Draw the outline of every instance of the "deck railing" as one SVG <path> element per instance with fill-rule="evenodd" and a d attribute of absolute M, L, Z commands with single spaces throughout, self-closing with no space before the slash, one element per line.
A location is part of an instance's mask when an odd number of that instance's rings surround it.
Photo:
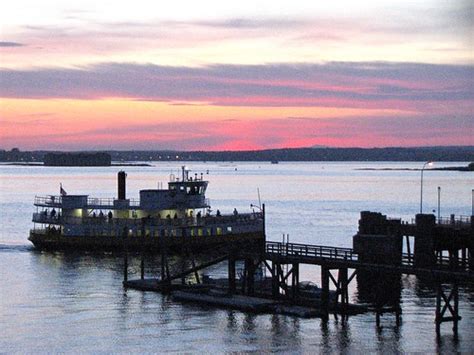
<path fill-rule="evenodd" d="M 59 207 L 62 203 L 62 196 L 59 196 L 50 195 L 46 196 L 35 196 L 34 204 L 37 205 L 49 206 L 54 207 Z"/>
<path fill-rule="evenodd" d="M 58 213 L 53 215 L 41 212 L 33 214 L 33 222 L 45 224 L 59 224 L 63 225 L 67 224 L 98 225 L 117 225 L 142 226 L 140 225 L 153 226 L 196 227 L 214 226 L 217 225 L 242 225 L 259 223 L 263 218 L 263 213 L 253 213 L 233 215 L 212 216 L 179 218 L 180 219 L 146 218 L 108 218 L 107 216 L 85 217 L 64 216 Z"/>
<path fill-rule="evenodd" d="M 112 198 L 101 198 L 87 197 L 87 204 L 80 208 L 87 208 L 94 209 L 92 208 L 114 209 L 114 202 L 118 199 Z M 62 203 L 62 196 L 49 195 L 47 196 L 35 196 L 34 204 L 39 206 L 52 207 L 61 207 Z M 128 199 L 129 203 L 125 208 L 133 208 L 140 209 L 140 199 Z M 210 207 L 210 199 L 206 198 L 204 201 L 205 206 Z"/>
<path fill-rule="evenodd" d="M 89 208 L 100 207 L 104 208 L 113 209 L 114 207 L 114 201 L 118 199 L 112 198 L 96 198 L 88 197 L 87 202 L 87 206 L 84 208 L 91 207 Z M 140 201 L 137 199 L 128 199 L 129 203 L 129 207 L 134 208 L 139 208 L 140 206 Z"/>

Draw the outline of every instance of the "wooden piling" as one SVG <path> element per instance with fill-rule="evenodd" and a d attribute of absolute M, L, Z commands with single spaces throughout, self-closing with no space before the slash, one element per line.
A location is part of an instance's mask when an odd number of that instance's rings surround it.
<path fill-rule="evenodd" d="M 330 278 L 329 274 L 329 270 L 326 266 L 322 265 L 321 266 L 321 289 L 322 287 L 321 294 L 321 308 L 323 312 L 323 319 L 327 320 L 329 317 L 329 278 Z"/>
<path fill-rule="evenodd" d="M 297 263 L 293 263 L 292 266 L 292 299 L 295 300 L 298 298 L 299 292 L 299 264 Z"/>
<path fill-rule="evenodd" d="M 128 245 L 127 241 L 128 235 L 128 228 L 126 227 L 124 227 L 122 235 L 123 239 L 123 245 L 124 261 L 124 265 L 123 274 L 124 282 L 125 284 L 128 280 Z"/>
<path fill-rule="evenodd" d="M 436 301 L 435 319 L 436 329 L 436 333 L 438 337 L 440 334 L 441 314 L 441 299 L 442 287 L 441 282 L 438 282 L 437 286 Z"/>
<path fill-rule="evenodd" d="M 127 251 L 124 251 L 124 267 L 123 272 L 124 280 L 122 281 L 127 282 L 128 280 L 128 255 Z"/>
<path fill-rule="evenodd" d="M 452 291 L 454 300 L 453 299 L 454 307 L 454 311 L 452 315 L 453 321 L 453 331 L 455 336 L 457 336 L 458 332 L 458 320 L 460 319 L 459 314 L 459 301 L 458 284 L 455 280 L 454 282 Z"/>
<path fill-rule="evenodd" d="M 278 278 L 279 278 L 278 268 L 278 264 L 274 261 L 272 261 L 272 272 L 271 270 L 272 276 L 272 295 L 274 298 L 278 298 L 279 296 L 279 282 Z"/>
<path fill-rule="evenodd" d="M 235 259 L 233 255 L 229 255 L 228 262 L 228 273 L 229 289 L 229 293 L 231 294 L 235 294 L 236 290 L 236 274 L 235 263 L 236 263 Z"/>

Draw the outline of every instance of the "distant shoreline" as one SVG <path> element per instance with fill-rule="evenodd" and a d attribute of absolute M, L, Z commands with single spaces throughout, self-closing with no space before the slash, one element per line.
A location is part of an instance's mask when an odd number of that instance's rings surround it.
<path fill-rule="evenodd" d="M 152 167 L 152 164 L 144 163 L 113 163 L 110 165 L 93 166 L 79 165 L 74 165 L 53 166 L 56 167 Z M 425 169 L 423 171 L 453 171 L 470 172 L 474 172 L 474 168 L 469 166 L 444 167 Z M 421 168 L 356 168 L 352 170 L 365 171 L 421 171 Z M 15 162 L 5 163 L 1 162 L 0 165 L 9 166 L 35 166 L 48 167 L 42 163 L 24 162 Z M 306 162 L 297 161 L 295 162 L 302 163 Z M 393 162 L 400 163 L 395 161 Z"/>
<path fill-rule="evenodd" d="M 474 146 L 439 146 L 437 147 L 414 147 L 410 148 L 396 147 L 374 148 L 324 148 L 320 147 L 310 148 L 290 148 L 255 150 L 227 151 L 183 151 L 161 150 L 106 150 L 101 153 L 111 155 L 107 163 L 116 162 L 141 162 L 145 163 L 162 161 L 167 162 L 189 162 L 193 161 L 206 162 L 273 162 L 329 162 L 380 162 L 384 161 L 397 162 L 424 162 L 428 161 L 447 162 L 474 162 Z M 0 162 L 29 162 L 33 163 L 42 162 L 48 156 L 59 155 L 59 163 L 80 164 L 80 159 L 84 160 L 89 157 L 99 165 L 101 160 L 95 157 L 100 151 L 77 151 L 73 152 L 49 151 L 20 151 L 17 147 L 8 151 L 0 149 Z M 79 158 L 79 163 L 74 160 Z"/>
<path fill-rule="evenodd" d="M 53 167 L 122 167 L 120 166 L 127 167 L 149 167 L 153 166 L 151 164 L 143 163 L 120 163 L 108 165 L 62 165 L 52 166 L 44 165 L 43 163 L 21 162 L 13 162 L 9 163 L 0 163 L 0 165 L 9 166 L 32 166 Z"/>
<path fill-rule="evenodd" d="M 353 170 L 368 171 L 421 171 L 422 169 L 420 168 L 358 168 Z M 470 169 L 469 167 L 441 167 L 439 168 L 423 169 L 425 171 L 455 171 L 470 172 L 474 172 L 474 169 Z"/>

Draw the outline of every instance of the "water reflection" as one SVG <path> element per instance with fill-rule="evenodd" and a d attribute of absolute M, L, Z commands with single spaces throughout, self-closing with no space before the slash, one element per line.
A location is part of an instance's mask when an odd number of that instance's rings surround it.
<path fill-rule="evenodd" d="M 287 351 L 297 351 L 301 348 L 302 342 L 300 328 L 300 319 L 292 317 L 275 314 L 270 316 L 271 324 L 271 341 L 272 347 L 278 349 L 283 347 Z M 310 320 L 316 323 L 320 320 Z"/>
<path fill-rule="evenodd" d="M 345 321 L 340 321 L 342 322 L 335 322 L 335 328 L 337 336 L 336 336 L 338 347 L 339 352 L 344 352 L 350 349 L 352 340 L 351 337 L 351 331 L 349 322 Z"/>

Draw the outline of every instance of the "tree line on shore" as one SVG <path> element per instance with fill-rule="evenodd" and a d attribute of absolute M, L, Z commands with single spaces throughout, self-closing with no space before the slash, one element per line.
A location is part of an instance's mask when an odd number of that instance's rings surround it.
<path fill-rule="evenodd" d="M 274 162 L 285 161 L 426 161 L 430 160 L 437 161 L 474 161 L 474 146 L 441 146 L 439 147 L 418 147 L 408 148 L 398 147 L 376 148 L 296 148 L 238 151 L 184 151 L 160 150 L 140 151 L 136 150 L 122 151 L 118 150 L 102 151 L 104 153 L 110 154 L 112 161 L 120 162 L 129 161 L 270 161 Z M 22 151 L 17 148 L 10 150 L 0 150 L 0 162 L 43 162 L 47 153 L 62 153 L 58 151 Z M 97 153 L 96 150 L 90 153 Z"/>

